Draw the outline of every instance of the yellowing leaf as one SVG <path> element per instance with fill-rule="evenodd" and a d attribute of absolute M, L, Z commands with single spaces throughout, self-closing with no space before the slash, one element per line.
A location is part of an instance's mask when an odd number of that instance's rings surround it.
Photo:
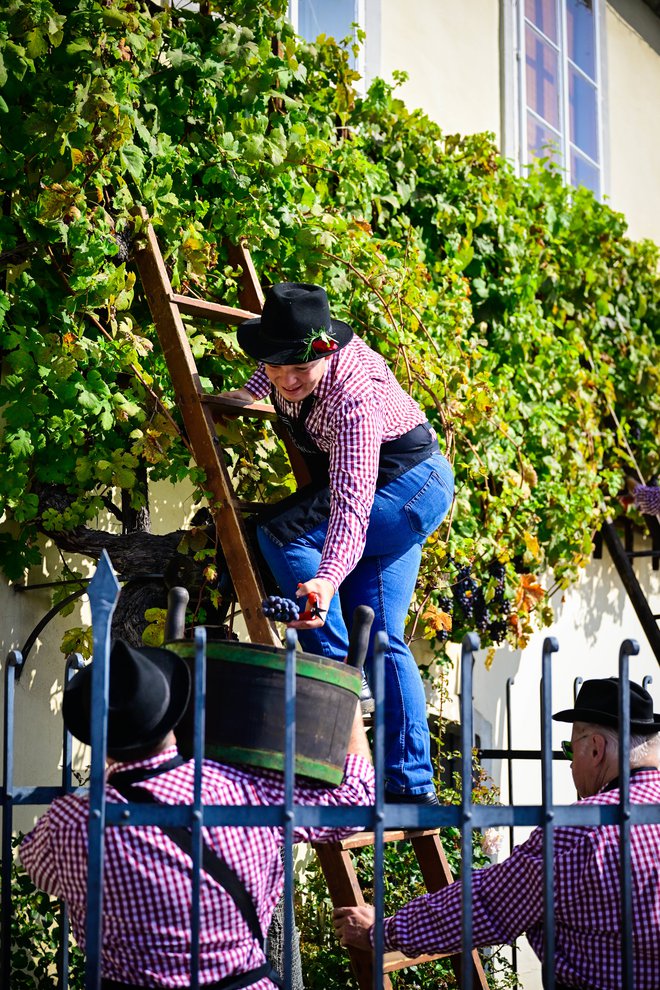
<path fill-rule="evenodd" d="M 534 557 L 538 559 L 540 552 L 540 547 L 539 542 L 536 536 L 527 532 L 523 533 L 523 538 L 527 549 Z"/>

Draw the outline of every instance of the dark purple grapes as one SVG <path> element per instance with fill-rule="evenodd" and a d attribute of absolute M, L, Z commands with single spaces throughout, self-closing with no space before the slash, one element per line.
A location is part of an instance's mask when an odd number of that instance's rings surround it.
<path fill-rule="evenodd" d="M 276 621 L 289 622 L 298 620 L 300 613 L 300 609 L 299 605 L 296 601 L 276 595 L 272 595 L 262 601 L 262 611 L 265 616 L 273 619 Z"/>

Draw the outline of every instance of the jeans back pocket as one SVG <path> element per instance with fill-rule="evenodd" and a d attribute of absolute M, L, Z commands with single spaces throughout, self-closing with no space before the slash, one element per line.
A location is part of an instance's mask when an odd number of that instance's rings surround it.
<path fill-rule="evenodd" d="M 454 486 L 450 465 L 446 462 L 446 470 L 434 469 L 425 483 L 416 495 L 405 504 L 404 508 L 411 530 L 422 539 L 426 539 L 429 535 L 437 529 L 447 513 L 452 501 Z"/>

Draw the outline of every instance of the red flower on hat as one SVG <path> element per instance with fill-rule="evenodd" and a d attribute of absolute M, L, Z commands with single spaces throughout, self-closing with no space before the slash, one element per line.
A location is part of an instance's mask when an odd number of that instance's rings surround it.
<path fill-rule="evenodd" d="M 305 341 L 306 348 L 304 354 L 304 360 L 309 361 L 314 360 L 316 356 L 320 357 L 331 353 L 338 349 L 338 343 L 326 329 L 318 329 L 310 331 Z"/>
<path fill-rule="evenodd" d="M 330 353 L 338 349 L 338 343 L 334 340 L 326 340 L 318 339 L 312 342 L 312 348 L 315 353 L 322 354 Z"/>

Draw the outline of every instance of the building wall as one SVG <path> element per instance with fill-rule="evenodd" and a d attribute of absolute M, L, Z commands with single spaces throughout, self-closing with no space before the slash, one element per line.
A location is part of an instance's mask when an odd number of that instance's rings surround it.
<path fill-rule="evenodd" d="M 648 238 L 660 243 L 660 198 L 658 194 L 658 177 L 660 173 L 660 128 L 658 124 L 660 104 L 660 18 L 639 0 L 615 0 L 607 4 L 606 27 L 607 61 L 607 95 L 606 119 L 609 141 L 609 201 L 614 209 L 625 214 L 628 221 L 631 235 L 637 239 Z"/>
<path fill-rule="evenodd" d="M 412 3 L 402 3 L 398 0 L 381 0 L 380 74 L 388 79 L 394 69 L 408 72 L 409 80 L 397 91 L 409 108 L 420 107 L 448 133 L 465 133 L 492 131 L 499 141 L 500 122 L 499 71 L 500 59 L 498 33 L 499 12 L 497 0 L 419 0 Z"/>

